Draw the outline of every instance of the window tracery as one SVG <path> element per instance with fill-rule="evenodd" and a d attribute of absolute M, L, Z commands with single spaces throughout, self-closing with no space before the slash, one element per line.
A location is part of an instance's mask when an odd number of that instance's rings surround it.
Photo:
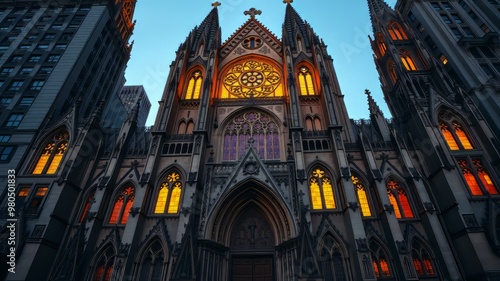
<path fill-rule="evenodd" d="M 379 50 L 381 57 L 384 57 L 387 51 L 387 47 L 384 41 L 381 33 L 380 32 L 377 36 L 377 41 Z"/>
<path fill-rule="evenodd" d="M 325 171 L 318 167 L 311 172 L 309 182 L 310 193 L 312 206 L 312 210 L 331 209 L 336 209 L 336 204 L 334 195 L 334 191 L 331 179 L 325 173 Z"/>
<path fill-rule="evenodd" d="M 203 79 L 202 74 L 200 70 L 195 70 L 197 71 L 194 71 L 189 80 L 188 85 L 186 90 L 185 99 L 200 99 L 200 96 Z"/>
<path fill-rule="evenodd" d="M 406 50 L 401 50 L 400 53 L 400 57 L 402 62 L 404 66 L 407 71 L 417 71 L 418 69 L 417 65 L 410 52 Z"/>
<path fill-rule="evenodd" d="M 451 151 L 460 150 L 470 150 L 474 149 L 472 142 L 468 135 L 465 131 L 462 126 L 456 119 L 454 116 L 442 110 L 439 115 L 439 125 L 444 138 L 447 143 Z"/>
<path fill-rule="evenodd" d="M 164 260 L 163 247 L 159 241 L 155 240 L 147 249 L 144 254 L 139 270 L 140 271 L 139 276 L 139 281 L 158 281 L 162 280 L 162 273 L 164 264 Z"/>
<path fill-rule="evenodd" d="M 102 253 L 98 260 L 96 264 L 93 280 L 94 281 L 110 281 L 112 276 L 113 269 L 115 258 L 115 253 L 112 247 L 108 246 Z"/>
<path fill-rule="evenodd" d="M 419 241 L 415 240 L 412 244 L 412 257 L 414 266 L 417 273 L 419 277 L 428 276 L 433 276 L 436 274 L 432 260 L 430 255 L 426 248 L 423 247 Z"/>
<path fill-rule="evenodd" d="M 360 207 L 362 216 L 364 217 L 368 217 L 372 216 L 370 206 L 366 189 L 362 182 L 360 181 L 358 177 L 353 175 L 352 177 L 352 181 L 354 186 L 356 190 L 356 193 Z"/>
<path fill-rule="evenodd" d="M 315 91 L 311 72 L 309 70 L 307 67 L 301 67 L 299 70 L 298 77 L 300 89 L 300 94 L 303 96 L 311 95 L 315 95 Z"/>
<path fill-rule="evenodd" d="M 384 278 L 391 277 L 391 272 L 389 262 L 387 256 L 388 258 L 388 256 L 383 249 L 377 242 L 373 241 L 370 244 L 371 255 L 372 257 L 372 262 L 375 274 L 377 278 Z"/>
<path fill-rule="evenodd" d="M 155 207 L 154 212 L 156 214 L 164 214 L 166 210 L 166 214 L 178 214 L 179 206 L 183 188 L 181 176 L 177 171 L 173 171 L 168 173 L 164 180 L 161 184 L 159 189 Z"/>
<path fill-rule="evenodd" d="M 245 154 L 245 150 L 250 146 L 249 141 L 253 138 L 253 146 L 261 159 L 280 159 L 280 147 L 279 128 L 276 122 L 267 114 L 256 111 L 249 111 L 236 117 L 228 123 L 225 129 L 224 134 L 223 161 L 230 161 L 240 159 Z"/>
<path fill-rule="evenodd" d="M 42 152 L 37 161 L 34 169 L 32 173 L 35 174 L 55 174 L 68 147 L 69 133 L 65 130 L 63 130 L 54 135 L 53 140 L 47 142 Z"/>
<path fill-rule="evenodd" d="M 129 187 L 124 188 L 122 192 L 115 199 L 109 221 L 109 224 L 119 224 L 123 225 L 127 223 L 131 208 L 133 204 L 135 196 L 135 188 L 131 186 L 127 186 Z"/>
<path fill-rule="evenodd" d="M 390 22 L 388 26 L 388 30 L 392 40 L 407 40 L 408 38 L 406 34 L 400 24 L 396 22 Z"/>
<path fill-rule="evenodd" d="M 386 183 L 388 197 L 390 202 L 393 207 L 396 218 L 413 218 L 414 216 L 410 202 L 405 190 L 395 181 L 391 179 Z"/>
<path fill-rule="evenodd" d="M 255 60 L 250 60 L 233 66 L 225 75 L 222 79 L 223 88 L 220 97 L 223 99 L 248 98 L 279 97 L 283 96 L 282 86 L 281 88 L 282 81 L 281 76 L 278 70 L 274 68 L 271 64 Z"/>

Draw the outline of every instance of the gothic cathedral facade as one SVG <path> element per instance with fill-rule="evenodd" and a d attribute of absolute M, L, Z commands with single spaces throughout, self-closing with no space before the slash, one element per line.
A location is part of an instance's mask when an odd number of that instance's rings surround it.
<path fill-rule="evenodd" d="M 393 119 L 387 120 L 367 90 L 370 120 L 356 121 L 349 119 L 331 57 L 324 43 L 287 0 L 281 41 L 256 19 L 257 9 L 246 11 L 250 18 L 224 43 L 221 39 L 217 2 L 202 23 L 193 30 L 179 48 L 168 77 L 154 126 L 146 132 L 135 125 L 134 115 L 125 121 L 121 129 L 96 135 L 91 157 L 74 152 L 84 141 L 77 135 L 89 130 L 52 131 L 45 140 L 57 148 L 65 143 L 65 152 L 47 155 L 41 146 L 32 149 L 33 160 L 26 161 L 25 168 L 38 175 L 58 170 L 49 163 L 63 157 L 62 167 L 69 161 L 80 161 L 81 182 L 64 187 L 70 172 L 61 168 L 52 188 L 26 198 L 30 202 L 37 199 L 43 215 L 64 223 L 52 223 L 42 228 L 35 218 L 27 217 L 26 246 L 19 253 L 19 275 L 8 274 L 6 280 L 48 280 L 176 280 L 235 280 L 311 280 L 320 281 L 391 280 L 500 280 L 500 158 L 498 140 L 475 103 L 445 70 L 441 62 L 430 56 L 424 45 L 399 13 L 380 0 L 368 0 L 374 30 L 372 45 L 383 88 Z M 55 245 L 46 238 L 56 234 L 63 238 L 60 245 Z M 60 217 L 42 208 L 66 209 Z M 40 270 L 40 263 L 49 270 Z"/>

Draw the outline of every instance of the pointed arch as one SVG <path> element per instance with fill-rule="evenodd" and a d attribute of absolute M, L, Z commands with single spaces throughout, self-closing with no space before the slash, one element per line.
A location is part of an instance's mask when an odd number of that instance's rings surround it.
<path fill-rule="evenodd" d="M 306 131 L 313 131 L 314 129 L 313 120 L 311 116 L 307 116 L 306 119 Z"/>
<path fill-rule="evenodd" d="M 434 260 L 435 260 L 431 254 L 432 253 L 430 250 L 423 242 L 416 238 L 414 238 L 411 244 L 411 255 L 413 260 L 413 264 L 417 273 L 418 277 L 426 277 L 435 276 L 437 273 Z"/>
<path fill-rule="evenodd" d="M 383 38 L 382 33 L 378 33 L 377 36 L 377 43 L 380 55 L 382 56 L 380 57 L 384 57 L 387 51 L 387 47 L 385 43 Z"/>
<path fill-rule="evenodd" d="M 131 208 L 133 204 L 135 196 L 135 188 L 132 184 L 128 184 L 120 188 L 118 193 L 114 197 L 113 203 L 111 211 L 108 222 L 110 224 L 115 224 L 124 225 L 127 223 Z"/>
<path fill-rule="evenodd" d="M 449 147 L 451 151 L 458 150 L 470 150 L 475 148 L 468 132 L 464 128 L 463 123 L 458 119 L 456 115 L 446 110 L 441 110 L 438 115 L 438 121 L 440 128 L 442 134 Z"/>
<path fill-rule="evenodd" d="M 319 250 L 321 262 L 322 266 L 323 276 L 326 280 L 343 281 L 348 281 L 346 266 L 346 255 L 345 246 L 331 233 L 328 230 L 323 236 L 319 243 Z"/>
<path fill-rule="evenodd" d="M 144 247 L 140 256 L 141 257 L 138 263 L 137 271 L 138 281 L 159 281 L 164 280 L 165 273 L 166 269 L 165 268 L 168 261 L 168 256 L 165 252 L 165 248 L 163 244 L 159 238 L 155 237 Z"/>
<path fill-rule="evenodd" d="M 200 99 L 201 89 L 203 82 L 203 78 L 202 71 L 197 68 L 189 72 L 190 73 L 189 78 L 185 92 L 184 99 L 188 100 L 195 99 Z"/>
<path fill-rule="evenodd" d="M 370 239 L 369 246 L 372 258 L 372 262 L 376 278 L 387 278 L 391 277 L 393 273 L 392 266 L 390 262 L 390 257 L 389 253 L 385 247 L 378 241 L 374 239 Z"/>
<path fill-rule="evenodd" d="M 394 21 L 390 21 L 388 25 L 388 30 L 392 40 L 398 41 L 399 40 L 406 40 L 409 38 L 408 37 L 403 29 L 399 23 Z"/>
<path fill-rule="evenodd" d="M 183 119 L 181 122 L 180 120 L 178 127 L 177 134 L 182 135 L 186 133 L 186 123 Z"/>
<path fill-rule="evenodd" d="M 113 246 L 109 244 L 104 246 L 101 251 L 97 253 L 94 259 L 94 270 L 92 274 L 92 281 L 111 281 L 111 277 L 112 277 L 115 260 L 116 253 Z"/>
<path fill-rule="evenodd" d="M 204 43 L 201 43 L 199 46 L 197 54 L 199 55 L 197 56 L 203 56 L 205 48 Z"/>
<path fill-rule="evenodd" d="M 417 71 L 418 69 L 418 67 L 410 51 L 403 49 L 402 48 L 399 52 L 400 57 L 402 62 L 404 66 L 407 71 Z"/>
<path fill-rule="evenodd" d="M 351 177 L 352 181 L 353 184 L 355 188 L 356 194 L 360 208 L 362 217 L 370 217 L 372 216 L 372 212 L 368 195 L 368 192 L 363 182 L 358 175 L 353 173 Z"/>
<path fill-rule="evenodd" d="M 299 67 L 298 74 L 298 82 L 300 91 L 300 95 L 305 96 L 312 95 L 316 95 L 316 93 L 314 83 L 313 76 L 311 72 L 307 66 L 303 65 Z"/>
<path fill-rule="evenodd" d="M 79 223 L 82 223 L 86 217 L 89 211 L 91 206 L 94 201 L 96 189 L 95 187 L 85 194 L 83 198 L 86 198 L 82 207 L 79 218 Z"/>
<path fill-rule="evenodd" d="M 311 170 L 309 174 L 309 188 L 311 200 L 311 210 L 336 209 L 337 205 L 335 197 L 335 191 L 332 178 L 330 173 L 323 166 L 316 164 Z"/>
<path fill-rule="evenodd" d="M 393 207 L 396 218 L 400 219 L 403 218 L 414 218 L 414 213 L 411 205 L 410 200 L 405 190 L 400 184 L 400 183 L 393 178 L 389 178 L 387 182 L 386 181 L 387 194 L 390 202 Z"/>
<path fill-rule="evenodd" d="M 55 174 L 57 171 L 67 150 L 69 141 L 69 134 L 66 129 L 62 129 L 52 135 L 50 140 L 46 141 L 44 147 L 42 151 L 37 158 L 33 168 L 32 174 Z"/>
<path fill-rule="evenodd" d="M 390 76 L 393 83 L 394 84 L 396 84 L 397 80 L 397 75 L 395 66 L 395 62 L 391 59 L 390 59 L 387 64 L 387 68 Z"/>
<path fill-rule="evenodd" d="M 225 120 L 222 132 L 223 136 L 223 140 L 221 149 L 223 161 L 234 161 L 240 159 L 244 155 L 246 150 L 250 146 L 249 141 L 253 138 L 253 146 L 261 159 L 280 159 L 281 155 L 281 123 L 275 115 L 266 111 L 254 109 L 249 109 L 236 112 Z"/>
<path fill-rule="evenodd" d="M 153 212 L 155 214 L 178 214 L 183 191 L 183 183 L 184 181 L 182 175 L 178 169 L 171 169 L 163 176 L 158 188 L 154 207 Z"/>
<path fill-rule="evenodd" d="M 194 129 L 194 122 L 191 120 L 190 119 L 187 123 L 186 132 L 186 134 L 192 134 Z"/>
<path fill-rule="evenodd" d="M 297 43 L 297 50 L 299 53 L 303 51 L 304 49 L 303 43 L 302 39 L 300 35 L 297 35 L 296 41 Z"/>
<path fill-rule="evenodd" d="M 315 131 L 321 131 L 322 129 L 321 119 L 317 116 L 315 116 L 314 119 L 314 127 Z"/>

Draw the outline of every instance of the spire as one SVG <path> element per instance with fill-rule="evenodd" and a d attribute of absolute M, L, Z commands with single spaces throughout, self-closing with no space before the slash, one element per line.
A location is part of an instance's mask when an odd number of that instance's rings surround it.
<path fill-rule="evenodd" d="M 310 40 L 308 34 L 308 29 L 310 29 L 309 25 L 304 21 L 290 3 L 294 1 L 289 0 L 285 0 L 282 2 L 286 3 L 286 10 L 284 23 L 283 28 L 283 43 L 287 44 L 293 48 L 291 49 L 296 49 L 296 35 L 299 34 L 301 36 L 306 48 L 310 48 Z"/>
<path fill-rule="evenodd" d="M 365 91 L 365 95 L 366 94 L 368 99 L 368 103 L 370 115 L 378 116 L 379 115 L 383 117 L 383 113 L 371 95 L 371 93 L 367 88 Z"/>
<path fill-rule="evenodd" d="M 376 24 L 383 13 L 385 11 L 391 11 L 392 13 L 393 9 L 383 0 L 368 0 L 368 4 L 370 16 L 374 32 L 375 33 L 375 29 Z"/>
<path fill-rule="evenodd" d="M 211 48 L 213 43 L 216 43 L 212 41 L 219 39 L 215 42 L 221 43 L 220 32 L 217 39 L 217 34 L 220 28 L 219 23 L 218 10 L 218 6 L 221 6 L 221 3 L 215 1 L 212 5 L 213 8 L 200 25 L 193 30 L 194 36 L 191 47 L 191 51 L 195 52 L 198 48 L 200 43 L 204 41 L 205 49 Z"/>

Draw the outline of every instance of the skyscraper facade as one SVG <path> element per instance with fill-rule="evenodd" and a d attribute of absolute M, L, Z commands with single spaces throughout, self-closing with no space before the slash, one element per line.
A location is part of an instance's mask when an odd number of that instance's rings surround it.
<path fill-rule="evenodd" d="M 137 125 L 140 127 L 145 127 L 151 106 L 149 99 L 145 90 L 143 86 L 124 86 L 121 90 L 119 96 L 127 111 L 130 114 L 136 105 L 138 103 L 138 110 Z"/>
<path fill-rule="evenodd" d="M 465 69 L 453 48 L 468 49 L 442 15 L 454 20 L 454 10 L 467 4 L 493 29 L 498 22 L 499 11 L 486 9 L 494 1 L 399 1 L 394 10 L 381 0 L 367 0 L 374 30 L 371 42 L 385 97 L 393 118 L 387 120 L 367 89 L 366 94 L 370 116 L 369 120 L 350 120 L 332 60 L 323 41 L 293 7 L 292 0 L 284 0 L 285 16 L 280 40 L 256 18 L 262 11 L 253 8 L 244 12 L 250 18 L 226 40 L 222 42 L 217 1 L 202 23 L 193 29 L 180 46 L 171 68 L 153 128 L 146 131 L 137 126 L 140 108 L 137 103 L 119 130 L 96 130 L 102 104 L 80 131 L 56 131 L 39 139 L 58 148 L 68 138 L 68 149 L 45 157 L 45 145 L 32 146 L 32 158 L 27 158 L 21 170 L 16 196 L 24 201 L 19 216 L 23 222 L 21 246 L 16 253 L 19 273 L 7 275 L 6 280 L 330 280 L 500 280 L 500 154 L 495 127 L 500 120 L 480 98 L 482 92 L 496 98 L 498 78 Z M 484 45 L 498 58 L 499 50 L 496 42 L 477 45 L 477 51 L 486 56 Z M 450 45 L 440 51 L 432 50 L 427 35 L 438 46 L 441 39 Z M 425 20 L 424 33 L 416 22 L 432 15 L 434 20 Z M 495 32 L 476 32 L 481 38 L 495 36 Z M 38 176 L 38 171 L 54 171 L 54 176 Z M 483 59 L 477 65 L 485 62 L 494 71 L 494 61 Z M 83 131 L 87 138 L 70 142 Z M 6 240 L 9 232 L 4 229 L 1 237 Z"/>

